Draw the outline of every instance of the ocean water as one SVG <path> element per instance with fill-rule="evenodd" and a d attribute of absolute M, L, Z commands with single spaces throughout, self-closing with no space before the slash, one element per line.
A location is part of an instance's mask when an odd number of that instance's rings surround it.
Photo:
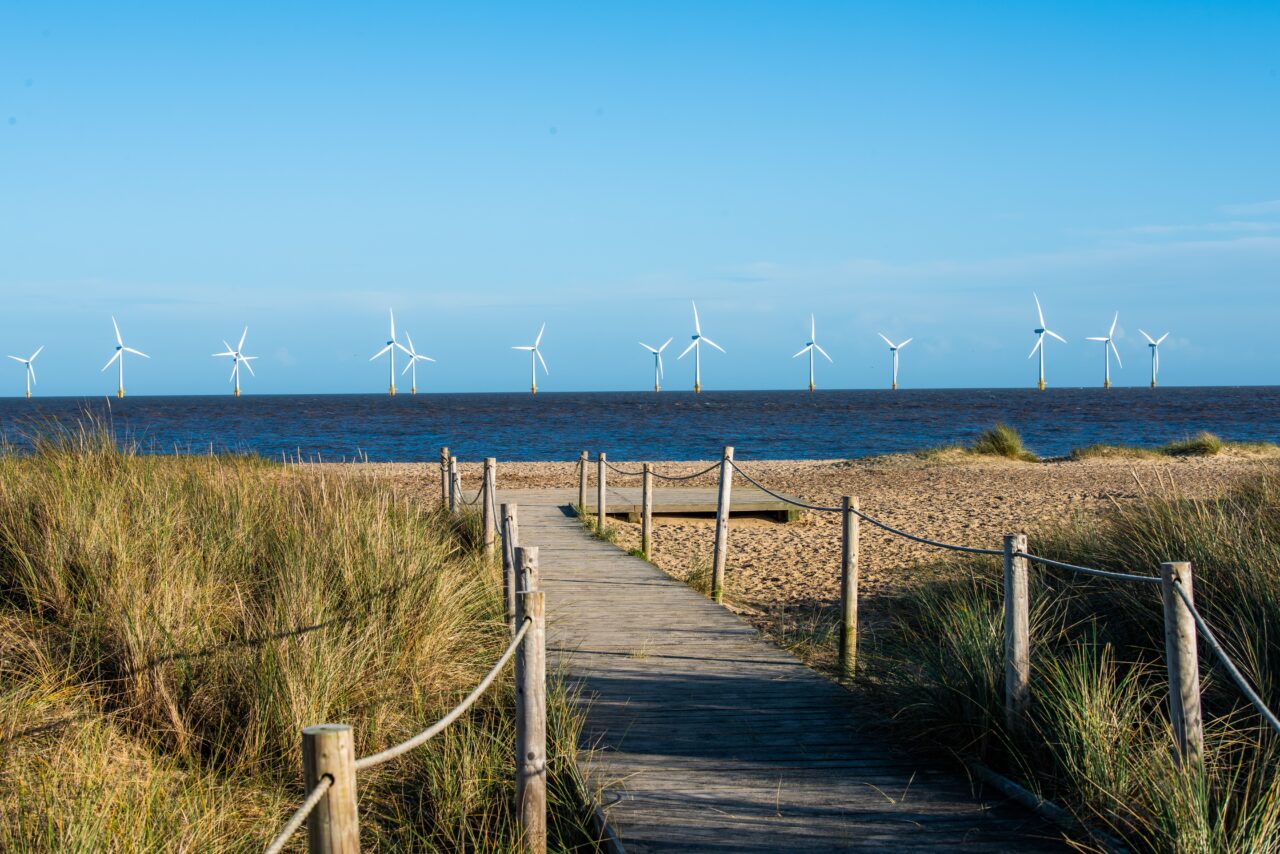
<path fill-rule="evenodd" d="M 1228 439 L 1280 441 L 1280 387 L 1094 389 L 878 390 L 825 391 L 602 393 L 360 395 L 196 396 L 0 399 L 0 438 L 24 446 L 32 433 L 56 425 L 73 426 L 88 414 L 109 420 L 114 430 L 150 452 L 241 451 L 277 458 L 284 454 L 334 461 L 364 457 L 372 461 L 435 461 L 443 444 L 465 461 L 494 456 L 503 461 L 571 460 L 582 450 L 603 451 L 618 460 L 714 459 L 723 445 L 734 444 L 738 456 L 762 459 L 848 458 L 921 449 L 970 440 L 999 419 L 1016 426 L 1034 451 L 1051 457 L 1097 441 L 1152 446 L 1208 430 Z"/>

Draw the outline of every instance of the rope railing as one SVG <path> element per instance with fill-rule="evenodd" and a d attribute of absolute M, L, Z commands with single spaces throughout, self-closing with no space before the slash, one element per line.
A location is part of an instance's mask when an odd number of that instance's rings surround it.
<path fill-rule="evenodd" d="M 1097 569 L 1063 562 L 1024 552 L 1013 552 L 1014 557 L 1023 558 L 1042 565 L 1086 575 L 1114 580 L 1132 582 L 1161 584 L 1161 578 L 1157 576 L 1126 573 Z"/>
<path fill-rule="evenodd" d="M 669 475 L 654 471 L 654 476 L 665 481 L 681 481 L 690 480 L 707 474 L 717 469 L 721 465 L 717 462 L 700 471 L 691 474 L 683 475 Z"/>
<path fill-rule="evenodd" d="M 471 692 L 452 710 L 434 724 L 408 739 L 396 745 L 374 754 L 355 760 L 355 770 L 360 771 L 382 764 L 398 757 L 421 745 L 442 731 L 455 721 L 475 703 L 491 685 L 505 665 L 513 656 L 529 630 L 533 620 L 527 618 L 513 637 L 511 642 L 492 668 Z"/>
<path fill-rule="evenodd" d="M 299 829 L 333 784 L 334 780 L 331 775 L 325 775 L 313 789 L 265 850 L 265 854 L 279 854 L 292 836 Z"/>

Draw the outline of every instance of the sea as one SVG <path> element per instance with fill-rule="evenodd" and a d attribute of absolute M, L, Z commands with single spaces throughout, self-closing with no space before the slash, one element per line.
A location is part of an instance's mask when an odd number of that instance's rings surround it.
<path fill-rule="evenodd" d="M 1049 458 L 1095 442 L 1154 446 L 1209 430 L 1228 440 L 1280 442 L 1280 387 L 1169 387 L 1165 388 L 873 390 L 620 393 L 516 393 L 360 395 L 137 396 L 123 398 L 0 398 L 0 438 L 12 449 L 30 448 L 33 436 L 95 422 L 108 425 L 121 440 L 149 453 L 250 453 L 267 457 L 327 461 L 436 461 L 443 445 L 464 461 L 490 456 L 509 461 L 575 460 L 583 449 L 619 460 L 700 460 L 717 458 L 723 445 L 733 445 L 740 459 L 835 459 L 914 451 L 970 441 L 1000 420 L 1017 428 L 1032 451 Z"/>

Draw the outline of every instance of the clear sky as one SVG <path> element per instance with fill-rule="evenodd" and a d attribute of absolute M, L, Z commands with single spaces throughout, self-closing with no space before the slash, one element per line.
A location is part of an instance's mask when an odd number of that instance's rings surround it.
<path fill-rule="evenodd" d="M 883 386 L 889 357 L 876 332 L 916 339 L 903 353 L 904 386 L 1031 386 L 1035 289 L 1053 327 L 1071 342 L 1049 349 L 1051 385 L 1100 384 L 1099 336 L 1119 309 L 1120 384 L 1145 384 L 1149 362 L 1137 328 L 1169 335 L 1161 375 L 1168 384 L 1280 383 L 1280 3 L 708 3 L 586 4 L 67 3 L 8 0 L 0 8 L 0 353 L 24 355 L 46 344 L 37 364 L 40 394 L 100 394 L 114 390 L 113 375 L 98 372 L 113 350 L 112 312 L 130 344 L 154 356 L 128 365 L 130 393 L 225 392 L 228 365 L 209 356 L 249 324 L 247 351 L 261 355 L 249 392 L 382 391 L 387 370 L 366 360 L 385 342 L 387 307 L 436 363 L 418 371 L 421 390 L 527 389 L 528 356 L 508 348 L 529 342 L 545 320 L 546 390 L 646 389 L 651 361 L 636 341 L 688 343 L 696 297 L 707 334 L 729 351 L 703 359 L 707 388 L 803 387 L 809 312 L 836 364 L 819 366 L 820 387 Z M 691 386 L 692 361 L 668 359 L 668 386 Z M 0 393 L 21 393 L 22 366 L 3 360 Z"/>

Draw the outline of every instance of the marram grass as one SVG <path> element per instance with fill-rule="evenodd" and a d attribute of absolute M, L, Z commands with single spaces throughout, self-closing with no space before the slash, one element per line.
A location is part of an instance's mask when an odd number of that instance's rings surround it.
<path fill-rule="evenodd" d="M 141 456 L 119 448 L 104 430 L 40 441 L 31 455 L 0 455 L 0 780 L 0 851 L 261 851 L 301 799 L 300 729 L 316 722 L 350 723 L 360 756 L 390 746 L 440 718 L 485 674 L 507 643 L 497 568 L 478 555 L 476 519 L 450 519 L 377 482 L 244 457 Z M 367 850 L 505 851 L 519 847 L 512 803 L 513 688 L 509 669 L 473 710 L 423 748 L 359 776 L 362 841 Z M 566 758 L 576 735 L 563 691 L 552 689 L 552 846 L 562 850 L 584 843 L 586 818 L 574 795 Z M 306 848 L 300 833 L 291 850 Z"/>

